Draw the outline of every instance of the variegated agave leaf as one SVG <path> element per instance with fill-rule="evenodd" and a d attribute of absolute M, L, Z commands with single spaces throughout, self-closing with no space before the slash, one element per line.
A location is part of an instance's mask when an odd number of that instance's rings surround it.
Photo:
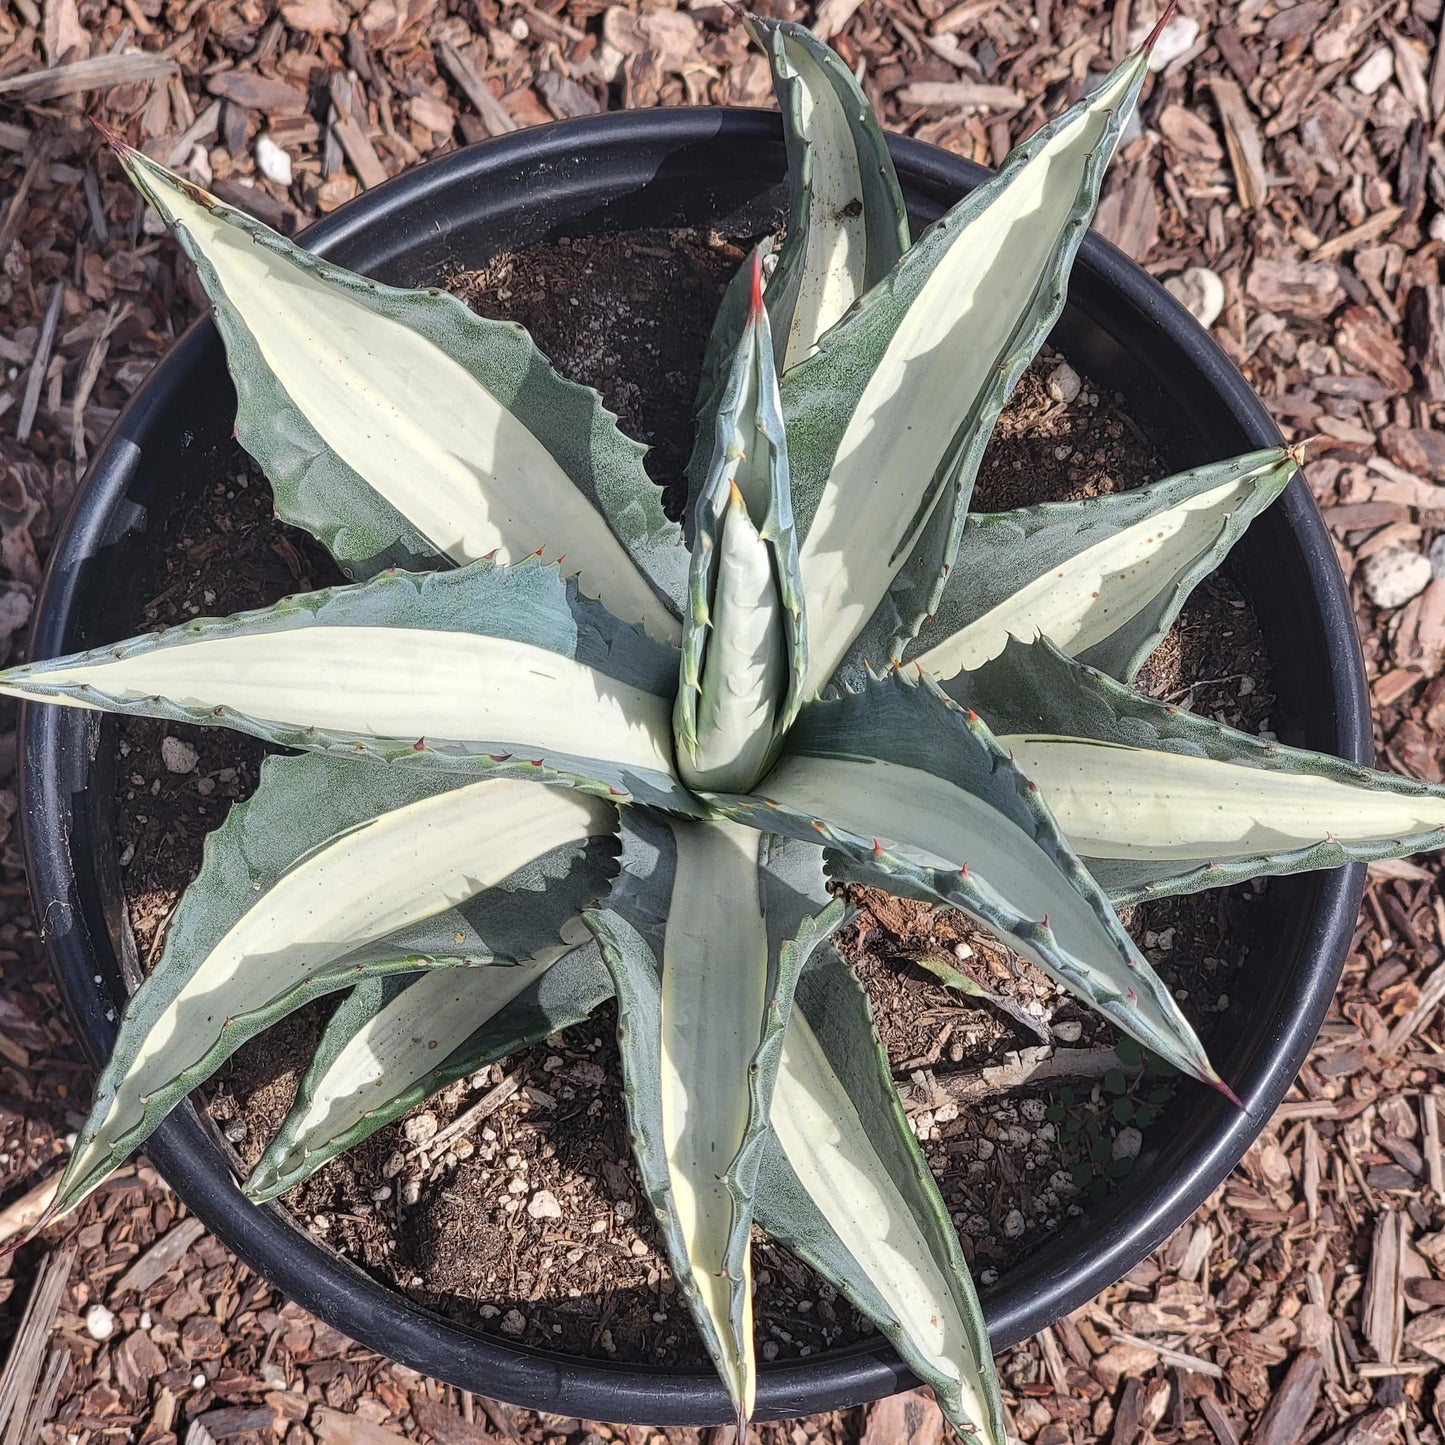
<path fill-rule="evenodd" d="M 679 774 L 691 787 L 745 791 L 765 769 L 797 711 L 806 663 L 806 619 L 803 615 L 787 458 L 767 311 L 762 304 L 760 256 L 753 255 L 751 311 L 731 367 L 716 418 L 712 459 L 697 509 L 690 581 L 690 594 L 674 720 Z"/>
<path fill-rule="evenodd" d="M 244 1185 L 247 1196 L 260 1203 L 304 1182 L 317 1169 L 454 1082 L 589 1017 L 613 992 L 598 946 L 589 938 L 554 961 L 550 952 L 513 966 L 484 966 L 369 979 L 356 986 L 334 1014 L 298 1090 L 295 1103 Z"/>
<path fill-rule="evenodd" d="M 1147 70 L 1143 52 L 1122 64 L 1093 95 L 1020 145 L 994 178 L 960 202 L 907 252 L 892 273 L 820 341 L 818 353 L 784 376 L 782 387 L 806 607 L 810 620 L 808 693 L 824 688 L 857 641 L 857 656 L 882 664 L 934 610 L 960 535 L 979 461 L 1003 403 L 1063 308 L 1069 271 L 1098 199 L 1102 177 Z"/>
<path fill-rule="evenodd" d="M 910 243 L 904 201 L 883 132 L 857 82 L 838 56 L 801 26 L 747 15 L 743 24 L 768 57 L 781 114 L 788 157 L 789 194 L 787 235 L 767 285 L 766 300 L 780 373 L 812 353 L 819 339 L 864 293 L 887 275 Z M 714 417 L 734 353 L 747 321 L 752 281 L 746 265 L 734 277 L 721 303 L 706 353 L 699 392 L 697 445 L 689 466 L 693 504 L 707 477 Z M 771 258 L 772 242 L 765 242 L 761 252 Z"/>
<path fill-rule="evenodd" d="M 804 706 L 777 765 L 749 799 L 712 799 L 720 811 L 776 832 L 824 841 L 836 849 L 829 872 L 890 891 L 956 906 L 1043 968 L 1053 979 L 1142 1043 L 1187 1073 L 1223 1089 L 1197 1037 L 1167 989 L 1121 926 L 1107 899 L 1070 846 L 1037 788 L 1013 762 L 978 716 L 954 706 L 926 677 L 917 687 L 896 674 L 856 692 Z"/>
<path fill-rule="evenodd" d="M 370 582 L 320 591 L 227 619 L 204 619 L 74 656 L 35 663 L 0 674 L 0 692 L 19 697 L 234 728 L 278 744 L 416 767 L 562 781 L 593 791 L 695 813 L 699 807 L 673 774 L 670 722 L 678 652 L 617 620 L 564 581 L 555 567 L 532 559 L 508 568 L 484 561 L 454 571 L 426 574 L 386 573 Z"/>
<path fill-rule="evenodd" d="M 281 517 L 315 534 L 349 574 L 364 578 L 390 565 L 433 569 L 441 558 L 461 565 L 487 555 L 512 562 L 542 550 L 581 576 L 583 591 L 663 640 L 676 641 L 687 563 L 679 529 L 663 516 L 659 493 L 640 465 L 644 448 L 621 434 L 593 391 L 559 377 L 520 326 L 480 318 L 449 293 L 387 287 L 316 257 L 111 137 L 130 179 L 176 233 L 214 305 L 238 394 L 237 438 L 267 473 Z"/>
<path fill-rule="evenodd" d="M 779 350 L 779 370 L 785 373 L 815 352 L 819 339 L 871 288 L 886 277 L 908 247 L 910 238 L 905 206 L 885 136 L 854 75 L 836 54 L 801 25 L 748 15 L 743 24 L 768 57 L 784 127 L 790 190 L 788 234 L 768 287 L 768 306 Z"/>
<path fill-rule="evenodd" d="M 740 1432 L 751 1412 L 755 1387 L 749 1246 L 756 1176 L 796 975 L 815 946 L 843 921 L 846 906 L 826 895 L 819 852 L 727 822 L 663 821 L 631 811 L 624 820 L 622 872 L 606 905 L 586 915 L 613 977 L 630 1133 L 643 1185 L 657 1216 L 677 1280 L 739 1415 Z"/>
<path fill-rule="evenodd" d="M 1199 467 L 1136 490 L 1082 501 L 1039 505 L 1002 513 L 969 515 L 949 578 L 936 609 L 904 655 L 943 682 L 998 655 L 1009 637 L 1047 636 L 1063 651 L 1127 682 L 1165 635 L 1193 587 L 1216 568 L 1253 519 L 1278 496 L 1298 469 L 1297 457 L 1278 447 Z"/>
<path fill-rule="evenodd" d="M 765 1231 L 797 1253 L 875 1323 L 918 1377 L 932 1387 L 944 1413 L 965 1436 L 977 1434 L 990 1445 L 1005 1445 L 1006 1428 L 984 1320 L 951 1218 L 901 1108 L 886 1055 L 877 1039 L 866 995 L 830 945 L 817 949 L 798 982 L 795 1009 L 787 1031 L 772 1109 L 772 1131 L 759 1173 L 757 1219 Z"/>
<path fill-rule="evenodd" d="M 507 780 L 467 782 L 445 773 L 382 768 L 317 756 L 267 759 L 257 791 L 208 838 L 202 868 L 173 915 L 161 959 L 126 1007 L 117 1040 L 56 1197 L 56 1212 L 70 1210 L 153 1132 L 169 1111 L 246 1040 L 304 1003 L 373 975 L 441 966 L 559 956 L 568 949 L 561 934 L 608 885 L 617 815 L 613 806 L 578 791 Z"/>
<path fill-rule="evenodd" d="M 1045 640 L 1028 646 L 1014 639 L 998 658 L 945 684 L 961 702 L 982 712 L 1044 794 L 1056 819 L 1116 906 L 1243 881 L 1252 877 L 1340 866 L 1345 862 L 1395 857 L 1445 847 L 1445 789 L 1242 733 L 1204 717 L 1150 699 L 1065 656 Z"/>

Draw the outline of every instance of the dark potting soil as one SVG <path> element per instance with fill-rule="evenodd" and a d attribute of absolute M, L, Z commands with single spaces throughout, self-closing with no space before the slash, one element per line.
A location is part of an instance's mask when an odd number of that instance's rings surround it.
<path fill-rule="evenodd" d="M 514 1341 L 589 1356 L 701 1365 L 705 1358 L 675 1287 L 628 1152 L 610 1005 L 588 1022 L 451 1088 L 323 1169 L 283 1200 L 314 1236 L 437 1311 Z M 860 914 L 840 943 L 867 985 L 905 1102 L 980 1279 L 988 1283 L 1126 1178 L 1179 1084 L 1144 1066 L 1112 1030 L 1005 948 L 955 916 L 859 889 Z M 692 402 L 713 311 L 741 251 L 707 233 L 642 232 L 534 247 L 447 282 L 481 313 L 523 322 L 563 374 L 596 386 L 628 432 L 649 442 L 648 472 L 676 498 L 692 438 Z M 203 839 L 254 786 L 263 747 L 234 733 L 135 720 L 118 722 L 117 827 L 132 928 L 144 967 L 157 957 L 168 917 L 199 866 Z M 274 521 L 265 480 L 239 451 L 205 497 L 175 521 L 157 592 L 133 625 L 145 629 L 256 606 L 340 579 L 331 561 L 306 536 Z M 976 490 L 979 510 L 1097 494 L 1153 481 L 1169 467 L 1120 402 L 1084 379 L 1076 395 L 1047 353 L 1027 373 L 999 424 Z M 1254 617 L 1225 570 L 1199 588 L 1143 679 L 1150 691 L 1253 731 L 1269 725 L 1269 666 Z M 1267 948 L 1260 889 L 1249 886 L 1134 909 L 1129 926 L 1208 1043 L 1228 1019 L 1230 982 L 1251 952 Z M 253 1163 L 288 1108 L 331 1006 L 307 1008 L 240 1050 L 204 1091 L 211 1115 L 243 1169 Z M 787 1252 L 760 1240 L 755 1251 L 759 1348 L 765 1359 L 805 1355 L 867 1336 L 872 1329 Z M 984 1088 L 980 1069 L 1011 1065 L 1040 1039 L 1011 1016 L 940 981 L 937 970 L 956 970 L 1033 1017 L 1053 1048 L 1071 1050 L 1076 1078 L 1047 1087 Z M 443 1147 L 430 1147 L 437 1131 L 505 1079 L 517 1089 L 496 1111 Z"/>

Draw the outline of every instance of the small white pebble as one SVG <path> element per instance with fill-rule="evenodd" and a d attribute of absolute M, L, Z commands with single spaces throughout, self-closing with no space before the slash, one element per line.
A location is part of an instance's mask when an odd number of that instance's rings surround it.
<path fill-rule="evenodd" d="M 260 1374 L 262 1382 L 272 1389 L 285 1391 L 288 1387 L 288 1382 L 286 1374 L 283 1368 L 274 1362 L 268 1362 L 261 1367 Z"/>
<path fill-rule="evenodd" d="M 550 1219 L 559 1219 L 562 1214 L 561 1206 L 554 1194 L 546 1190 L 538 1190 L 528 1202 L 527 1212 L 530 1217 L 537 1220 Z"/>
<path fill-rule="evenodd" d="M 1046 382 L 1046 387 L 1050 396 L 1055 402 L 1067 404 L 1073 402 L 1080 394 L 1082 387 L 1080 375 L 1066 362 L 1060 362 L 1049 375 Z"/>
<path fill-rule="evenodd" d="M 1204 267 L 1194 266 L 1164 280 L 1165 287 L 1195 318 L 1205 328 L 1210 327 L 1222 312 L 1225 300 L 1225 291 L 1222 279 L 1214 272 Z"/>
<path fill-rule="evenodd" d="M 1137 1128 L 1130 1126 L 1121 1129 L 1113 1141 L 1112 1152 L 1113 1159 L 1118 1160 L 1137 1157 L 1142 1146 L 1142 1134 Z"/>
<path fill-rule="evenodd" d="M 380 1185 L 371 1192 L 371 1199 L 375 1202 L 380 1203 L 388 1201 L 391 1197 L 393 1192 L 391 1186 L 387 1185 Z"/>
<path fill-rule="evenodd" d="M 959 942 L 954 945 L 953 951 L 955 956 L 961 960 L 966 960 L 973 956 L 973 950 L 966 942 Z"/>
<path fill-rule="evenodd" d="M 1012 1209 L 1006 1216 L 1003 1225 L 1003 1231 L 1006 1238 L 1018 1238 L 1024 1232 L 1026 1225 L 1025 1217 L 1019 1209 Z"/>
<path fill-rule="evenodd" d="M 214 177 L 208 152 L 202 145 L 196 143 L 185 166 L 200 185 L 208 187 L 213 183 Z"/>
<path fill-rule="evenodd" d="M 639 1258 L 647 1254 L 648 1248 L 646 1244 L 640 1239 L 635 1239 L 630 1246 L 630 1251 L 633 1256 Z"/>
<path fill-rule="evenodd" d="M 149 1331 L 153 1325 L 153 1318 L 148 1310 L 141 1313 L 138 1323 L 140 1329 L 144 1331 Z"/>
<path fill-rule="evenodd" d="M 1395 66 L 1394 57 L 1390 46 L 1379 46 L 1351 74 L 1350 83 L 1362 95 L 1373 96 L 1393 77 Z"/>
<path fill-rule="evenodd" d="M 293 179 L 293 169 L 290 155 L 268 136 L 263 135 L 256 140 L 255 159 L 258 168 L 267 179 L 282 187 L 290 187 Z"/>
<path fill-rule="evenodd" d="M 115 1332 L 116 1322 L 115 1316 L 111 1310 L 102 1304 L 94 1304 L 86 1311 L 84 1322 L 87 1333 L 96 1341 L 104 1341 L 110 1339 Z"/>
<path fill-rule="evenodd" d="M 195 747 L 182 739 L 171 736 L 162 738 L 161 747 L 162 760 L 168 771 L 174 774 L 182 775 L 193 771 L 198 764 L 199 756 Z"/>
<path fill-rule="evenodd" d="M 509 1310 L 503 1315 L 499 1328 L 505 1333 L 516 1336 L 520 1335 L 525 1331 L 527 1323 L 525 1316 L 519 1311 L 514 1308 Z"/>
<path fill-rule="evenodd" d="M 1364 586 L 1371 601 L 1378 607 L 1387 609 L 1400 607 L 1417 596 L 1429 585 L 1433 576 L 1432 563 L 1426 556 L 1405 547 L 1387 546 L 1367 559 L 1362 570 Z"/>
<path fill-rule="evenodd" d="M 1177 15 L 1164 25 L 1149 56 L 1147 64 L 1150 71 L 1157 73 L 1163 71 L 1171 62 L 1187 53 L 1197 41 L 1200 31 L 1199 22 L 1191 16 Z"/>
<path fill-rule="evenodd" d="M 1074 1043 L 1078 1041 L 1082 1032 L 1082 1023 L 1076 1020 L 1063 1020 L 1052 1025 L 1052 1030 L 1056 1038 L 1065 1043 Z"/>
<path fill-rule="evenodd" d="M 415 1146 L 421 1146 L 431 1141 L 438 1132 L 438 1122 L 435 1115 L 428 1110 L 407 1119 L 403 1126 L 403 1134 L 407 1142 Z"/>
<path fill-rule="evenodd" d="M 191 1379 L 191 1389 L 198 1390 L 205 1388 L 207 1382 L 205 1374 L 198 1371 Z"/>
<path fill-rule="evenodd" d="M 508 31 L 513 39 L 520 42 L 527 40 L 530 34 L 530 29 L 526 20 L 519 16 L 512 21 Z"/>
<path fill-rule="evenodd" d="M 631 1219 L 636 1210 L 630 1201 L 623 1200 L 614 1203 L 614 1216 L 620 1223 Z"/>

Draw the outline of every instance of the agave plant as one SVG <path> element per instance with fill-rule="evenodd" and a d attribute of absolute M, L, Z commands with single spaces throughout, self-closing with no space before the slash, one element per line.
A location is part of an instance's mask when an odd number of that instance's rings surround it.
<path fill-rule="evenodd" d="M 1437 847 L 1445 840 L 1442 791 L 1259 739 L 1143 697 L 1128 685 L 1188 594 L 1298 469 L 1286 449 L 1221 461 L 1125 494 L 984 516 L 967 510 L 980 457 L 1005 398 L 1053 325 L 1108 162 L 1146 76 L 1147 46 L 1009 156 L 1000 171 L 912 244 L 885 141 L 847 67 L 797 25 L 748 21 L 770 59 L 788 143 L 792 198 L 785 245 L 761 247 L 726 295 L 707 356 L 685 538 L 597 395 L 558 377 L 519 327 L 479 318 L 448 294 L 390 289 L 316 258 L 112 138 L 124 168 L 194 261 L 212 301 L 238 392 L 237 434 L 271 479 L 278 513 L 322 541 L 353 583 L 0 674 L 4 692 L 28 699 L 235 728 L 288 748 L 207 844 L 202 868 L 174 914 L 160 962 L 132 998 L 56 1200 L 71 1210 L 243 1041 L 309 999 L 347 988 L 283 1126 L 246 1184 L 268 1199 L 452 1080 L 581 1019 L 615 994 L 631 1142 L 677 1281 L 743 1422 L 755 1397 L 749 1242 L 753 1222 L 800 1255 L 878 1325 L 960 1428 L 1002 1445 L 1006 1433 L 981 1312 L 946 1208 L 907 1124 L 861 988 L 829 941 L 849 910 L 830 880 L 859 881 L 964 911 L 1167 1062 L 1225 1091 L 1188 1021 L 1119 922 L 1118 905 L 1258 876 Z"/>

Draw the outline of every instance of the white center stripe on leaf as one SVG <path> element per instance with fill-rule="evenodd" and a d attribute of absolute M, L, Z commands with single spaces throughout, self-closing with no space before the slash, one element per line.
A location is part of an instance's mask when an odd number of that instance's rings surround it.
<path fill-rule="evenodd" d="M 661 1117 L 675 1211 L 694 1269 L 695 1283 L 709 1313 L 725 1326 L 718 1331 L 726 1339 L 732 1294 L 723 1267 L 733 1224 L 734 1202 L 725 1180 L 748 1127 L 751 1101 L 748 1069 L 761 1041 L 767 992 L 768 942 L 758 894 L 758 851 L 762 835 L 752 828 L 720 822 L 676 827 L 676 874 L 664 946 L 661 999 Z M 733 1379 L 734 1392 L 751 1403 L 753 1380 Z M 750 1304 L 745 1286 L 746 1336 L 751 1336 Z M 736 1367 L 730 1353 L 721 1364 L 731 1375 Z"/>
<path fill-rule="evenodd" d="M 1065 738 L 1020 736 L 1000 738 L 1000 743 L 1014 751 L 1018 767 L 1036 782 L 1061 828 L 1081 855 L 1102 859 L 1225 859 L 1302 848 L 1331 838 L 1351 842 L 1388 841 L 1445 828 L 1445 799 L 1372 790 L 1317 776 L 1300 775 L 1186 755 Z"/>
<path fill-rule="evenodd" d="M 303 1118 L 293 1126 L 296 1140 L 287 1153 L 272 1162 L 275 1174 L 283 1175 L 298 1165 L 309 1142 L 333 1139 L 362 1122 L 374 1104 L 394 1099 L 435 1067 L 546 972 L 570 946 L 562 942 L 526 963 L 437 969 L 421 976 L 353 1035 L 336 1058 L 309 1101 Z"/>
<path fill-rule="evenodd" d="M 913 300 L 865 387 L 837 449 L 830 476 L 799 554 L 810 627 L 808 696 L 822 688 L 883 597 L 928 518 L 918 514 L 938 469 L 947 460 L 961 426 L 960 400 L 983 395 L 1006 356 L 1021 315 L 1021 302 L 1035 292 L 1054 267 L 1065 227 L 1079 203 L 1079 183 L 1094 147 L 1103 142 L 1111 118 L 1107 108 L 1114 91 L 1120 101 L 1137 78 L 1123 66 L 1093 107 L 1064 128 L 1001 190 L 985 213 L 963 226 Z"/>
<path fill-rule="evenodd" d="M 801 269 L 802 281 L 788 337 L 782 370 L 786 371 L 816 350 L 816 339 L 841 317 L 862 291 L 866 264 L 866 226 L 854 139 L 837 96 L 826 74 L 801 43 L 786 37 L 782 41 L 786 59 L 800 80 L 800 129 L 813 151 L 806 253 Z"/>
<path fill-rule="evenodd" d="M 1213 545 L 1231 513 L 1253 495 L 1258 475 L 1252 474 L 1195 497 L 1095 544 L 1019 589 L 1011 597 L 931 649 L 912 658 L 924 670 L 946 680 L 988 662 L 1002 652 L 1010 635 L 1028 641 L 1043 635 L 1072 657 L 1106 639 L 1141 611 L 1196 557 Z"/>
<path fill-rule="evenodd" d="M 924 771 L 880 760 L 823 758 L 797 755 L 784 758 L 760 787 L 769 798 L 867 839 L 878 839 L 907 861 L 929 868 L 955 872 L 966 863 L 976 871 L 975 883 L 995 890 L 1008 907 L 1032 921 L 1048 916 L 1059 946 L 1081 961 L 1115 958 L 1119 947 L 1086 901 L 1068 883 L 1025 831 L 989 804 Z"/>
<path fill-rule="evenodd" d="M 654 696 L 552 651 L 522 643 L 468 633 L 408 628 L 314 626 L 173 644 L 106 662 L 56 668 L 34 674 L 14 693 L 45 698 L 47 686 L 87 685 L 100 694 L 125 701 L 161 696 L 189 708 L 227 707 L 248 717 L 299 728 L 356 733 L 387 739 L 495 743 L 595 758 L 671 775 L 670 699 Z"/>
<path fill-rule="evenodd" d="M 602 801 L 574 791 L 509 780 L 486 780 L 424 799 L 349 830 L 284 874 L 224 935 L 151 1028 L 119 1088 L 91 1151 L 102 1155 L 112 1139 L 140 1120 L 146 1097 L 200 1061 L 218 1039 L 227 1018 L 266 1006 L 356 949 L 466 901 L 556 847 L 612 831 L 616 810 Z"/>
<path fill-rule="evenodd" d="M 621 621 L 642 622 L 658 638 L 676 641 L 681 631 L 605 522 L 539 440 L 469 372 L 415 330 L 351 302 L 339 286 L 323 282 L 183 195 L 167 190 L 160 199 L 205 253 L 277 380 L 328 446 L 440 550 L 461 564 L 495 552 L 498 561 L 517 561 L 541 548 L 550 559 L 564 556 L 589 596 L 598 596 Z"/>
<path fill-rule="evenodd" d="M 966 1415 L 973 1420 L 988 1420 L 987 1405 L 969 1385 L 970 1371 L 960 1371 L 960 1362 L 971 1357 L 968 1331 L 958 1312 L 950 1288 L 908 1204 L 879 1159 L 845 1087 L 829 1065 L 825 1053 L 800 1010 L 795 1010 L 788 1024 L 770 1119 L 790 1166 L 853 1259 L 906 1330 L 914 1344 L 940 1372 L 959 1381 Z"/>

